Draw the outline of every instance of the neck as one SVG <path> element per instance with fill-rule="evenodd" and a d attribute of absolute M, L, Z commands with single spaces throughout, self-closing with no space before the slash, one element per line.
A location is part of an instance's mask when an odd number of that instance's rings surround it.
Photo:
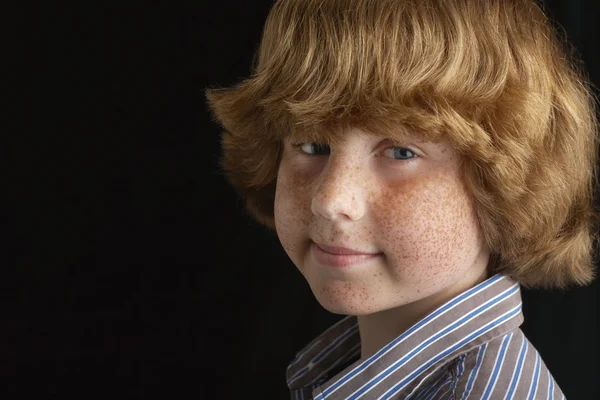
<path fill-rule="evenodd" d="M 401 306 L 366 315 L 357 315 L 361 344 L 361 358 L 368 358 L 437 308 L 461 293 L 475 286 L 488 278 L 487 271 L 474 270 L 472 274 L 468 274 L 464 279 L 444 288 L 429 296 Z"/>

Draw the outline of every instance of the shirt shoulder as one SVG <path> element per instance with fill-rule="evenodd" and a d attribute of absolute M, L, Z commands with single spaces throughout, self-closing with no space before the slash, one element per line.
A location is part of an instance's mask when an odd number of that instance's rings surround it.
<path fill-rule="evenodd" d="M 457 400 L 464 399 L 564 399 L 564 395 L 546 366 L 539 353 L 519 328 L 511 332 L 493 339 L 457 357 L 453 366 L 454 383 L 453 398 Z"/>

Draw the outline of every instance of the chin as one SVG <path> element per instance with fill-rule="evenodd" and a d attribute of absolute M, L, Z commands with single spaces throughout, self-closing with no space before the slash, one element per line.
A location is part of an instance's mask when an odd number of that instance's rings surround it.
<path fill-rule="evenodd" d="M 334 314 L 345 315 L 351 315 L 355 316 L 371 314 L 381 310 L 373 305 L 360 300 L 358 297 L 352 296 L 352 298 L 341 298 L 333 296 L 320 296 L 315 294 L 317 300 L 324 309 Z"/>
<path fill-rule="evenodd" d="M 333 306 L 327 305 L 328 306 L 321 304 L 323 308 L 331 313 L 341 315 L 348 315 L 355 316 L 368 315 L 373 313 L 373 311 L 366 309 L 353 307 L 349 307 L 342 305 L 331 307 Z"/>

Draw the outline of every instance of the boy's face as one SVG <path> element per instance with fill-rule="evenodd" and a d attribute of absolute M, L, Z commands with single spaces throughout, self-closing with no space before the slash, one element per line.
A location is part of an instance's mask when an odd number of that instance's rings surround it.
<path fill-rule="evenodd" d="M 331 312 L 346 315 L 365 315 L 429 299 L 439 298 L 485 272 L 489 255 L 481 236 L 473 204 L 462 179 L 459 155 L 448 142 L 432 143 L 410 140 L 405 143 L 393 143 L 388 139 L 367 135 L 357 129 L 349 129 L 337 147 L 331 149 L 325 144 L 306 144 L 295 148 L 293 139 L 285 140 L 278 174 L 275 201 L 275 221 L 277 234 L 285 251 L 306 279 L 320 304 Z M 353 258 L 327 255 L 315 243 L 325 246 L 343 247 L 377 255 Z M 355 262 L 351 265 L 339 266 L 345 262 Z"/>

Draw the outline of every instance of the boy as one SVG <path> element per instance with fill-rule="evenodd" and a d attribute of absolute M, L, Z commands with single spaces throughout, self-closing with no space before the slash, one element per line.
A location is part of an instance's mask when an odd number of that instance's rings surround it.
<path fill-rule="evenodd" d="M 224 126 L 222 166 L 230 182 L 246 200 L 248 210 L 261 223 L 275 230 L 283 247 L 325 309 L 347 316 L 299 351 L 286 372 L 293 399 L 520 399 L 563 398 L 562 392 L 536 350 L 522 334 L 520 287 L 562 287 L 589 283 L 593 277 L 592 245 L 597 229 L 597 212 L 593 208 L 598 134 L 591 95 L 582 74 L 568 59 L 542 10 L 531 0 L 280 0 L 275 3 L 266 22 L 253 76 L 232 88 L 207 90 L 207 97 L 217 120 Z"/>

